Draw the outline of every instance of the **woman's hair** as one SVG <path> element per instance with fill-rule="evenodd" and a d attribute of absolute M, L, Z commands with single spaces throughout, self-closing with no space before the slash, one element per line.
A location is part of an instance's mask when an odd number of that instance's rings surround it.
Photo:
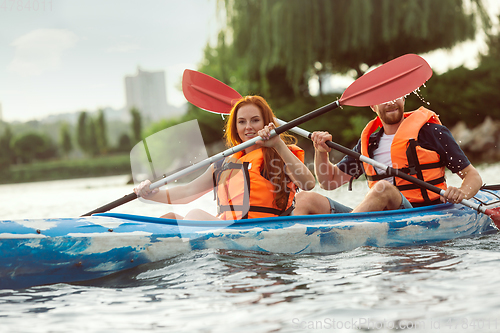
<path fill-rule="evenodd" d="M 264 156 L 263 167 L 261 171 L 262 176 L 267 179 L 273 184 L 275 196 L 274 203 L 278 208 L 283 210 L 287 207 L 289 190 L 287 186 L 289 180 L 284 171 L 285 164 L 283 160 L 274 148 L 262 147 Z M 237 132 L 237 117 L 239 109 L 244 106 L 252 103 L 260 109 L 264 125 L 267 125 L 272 122 L 277 128 L 279 125 L 275 119 L 275 115 L 265 99 L 259 96 L 245 96 L 240 99 L 233 107 L 229 116 L 226 122 L 224 137 L 228 148 L 243 143 Z M 283 133 L 279 135 L 286 145 L 291 145 L 297 142 L 295 137 L 287 133 Z"/>

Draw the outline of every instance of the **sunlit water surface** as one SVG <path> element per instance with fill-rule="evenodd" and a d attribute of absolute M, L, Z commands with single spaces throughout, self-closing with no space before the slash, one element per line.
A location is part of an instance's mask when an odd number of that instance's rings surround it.
<path fill-rule="evenodd" d="M 0 332 L 7 332 L 133 332 L 146 331 L 169 332 L 320 332 L 325 331 L 348 332 L 362 331 L 387 332 L 406 329 L 416 332 L 500 332 L 500 234 L 492 234 L 474 238 L 456 240 L 425 246 L 398 248 L 363 247 L 347 252 L 327 255 L 285 255 L 235 251 L 209 250 L 192 252 L 167 260 L 145 265 L 98 280 L 79 284 L 59 284 L 19 290 L 0 290 Z M 127 177 L 121 176 L 0 186 L 1 219 L 60 217 L 77 216 L 121 197 L 131 192 L 132 187 L 125 184 Z M 112 211 L 157 216 L 173 208 L 162 205 L 148 205 L 136 200 Z M 328 195 L 354 207 L 363 197 L 367 186 L 361 181 L 355 183 L 353 193 L 341 188 Z M 500 183 L 500 164 L 479 167 L 484 182 Z M 195 205 L 213 211 L 212 195 L 208 194 Z M 192 207 L 174 208 L 177 213 L 184 213 Z M 457 184 L 458 176 L 449 176 L 450 184 Z"/>

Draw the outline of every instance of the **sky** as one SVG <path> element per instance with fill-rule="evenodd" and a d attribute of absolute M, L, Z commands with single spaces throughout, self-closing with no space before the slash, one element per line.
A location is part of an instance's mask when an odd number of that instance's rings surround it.
<path fill-rule="evenodd" d="M 0 0 L 0 99 L 4 121 L 40 119 L 50 114 L 73 112 L 85 110 L 93 111 L 101 107 L 122 108 L 125 104 L 124 76 L 137 74 L 138 65 L 142 70 L 151 71 L 164 70 L 166 75 L 168 103 L 177 106 L 187 102 L 178 88 L 184 68 L 196 69 L 203 56 L 203 49 L 218 29 L 215 0 L 164 0 L 160 1 L 110 0 L 105 1 L 87 0 L 64 1 L 60 0 L 23 0 L 24 6 L 18 7 L 19 1 Z"/>
<path fill-rule="evenodd" d="M 164 70 L 166 75 L 167 102 L 178 107 L 186 102 L 179 88 L 184 68 L 196 69 L 203 57 L 203 50 L 208 42 L 215 42 L 216 36 L 223 23 L 219 21 L 216 12 L 216 0 L 105 0 L 24 0 L 20 1 L 0 0 L 0 102 L 4 121 L 24 121 L 43 118 L 49 115 L 109 107 L 119 109 L 125 106 L 124 76 L 135 75 L 138 67 L 147 71 Z M 437 73 L 465 64 L 470 69 L 477 65 L 477 52 L 485 47 L 479 42 L 467 42 L 448 52 L 436 52 L 423 56 Z M 492 12 L 497 12 L 500 0 L 486 0 L 491 4 Z"/>

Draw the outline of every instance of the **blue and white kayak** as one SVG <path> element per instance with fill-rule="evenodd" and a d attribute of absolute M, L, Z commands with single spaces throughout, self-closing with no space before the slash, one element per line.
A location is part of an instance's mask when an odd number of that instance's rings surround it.
<path fill-rule="evenodd" d="M 461 205 L 441 204 L 435 206 L 393 211 L 326 215 L 294 216 L 243 220 L 229 225 L 208 221 L 180 221 L 133 215 L 106 213 L 91 217 L 43 219 L 9 220 L 0 221 L 0 289 L 16 289 L 51 283 L 84 281 L 101 277 L 146 263 L 167 259 L 190 251 L 206 249 L 244 250 L 291 254 L 312 253 L 333 253 L 350 250 L 363 246 L 386 247 L 399 247 L 433 243 L 463 237 L 468 237 L 496 231 L 488 216 Z M 475 197 L 484 203 L 498 202 L 499 191 L 480 191 Z"/>

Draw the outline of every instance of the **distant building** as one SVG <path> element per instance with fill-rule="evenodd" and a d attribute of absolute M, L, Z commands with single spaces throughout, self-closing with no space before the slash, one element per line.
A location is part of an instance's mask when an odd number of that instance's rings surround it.
<path fill-rule="evenodd" d="M 169 116 L 168 111 L 166 91 L 165 76 L 164 71 L 160 71 L 152 72 L 144 71 L 139 68 L 136 76 L 125 76 L 126 102 L 126 107 L 127 111 L 134 107 L 139 110 L 143 118 L 147 121 L 155 121 Z"/>

